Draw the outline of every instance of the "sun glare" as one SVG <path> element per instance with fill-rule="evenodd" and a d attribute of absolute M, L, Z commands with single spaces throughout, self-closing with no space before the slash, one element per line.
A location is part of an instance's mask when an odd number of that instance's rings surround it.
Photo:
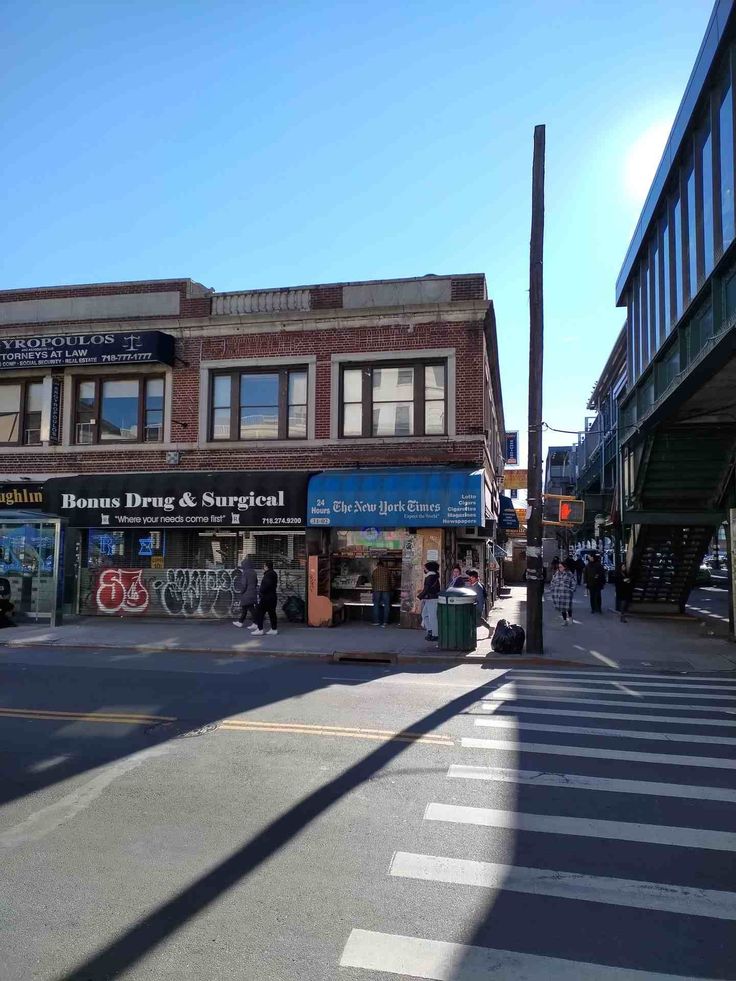
<path fill-rule="evenodd" d="M 626 153 L 624 168 L 624 186 L 627 194 L 636 204 L 643 204 L 661 158 L 671 127 L 671 121 L 660 120 L 647 128 L 634 142 Z"/>

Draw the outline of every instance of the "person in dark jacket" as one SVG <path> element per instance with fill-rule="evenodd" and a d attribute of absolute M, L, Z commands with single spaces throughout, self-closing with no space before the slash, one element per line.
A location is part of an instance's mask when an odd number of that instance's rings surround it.
<path fill-rule="evenodd" d="M 581 584 L 585 568 L 585 563 L 582 556 L 578 556 L 574 562 L 574 571 L 576 576 L 577 582 L 577 586 Z"/>
<path fill-rule="evenodd" d="M 273 635 L 278 634 L 276 610 L 278 577 L 273 568 L 273 562 L 266 560 L 264 564 L 264 572 L 259 587 L 259 600 L 256 615 L 256 622 L 255 629 L 251 628 L 252 636 L 263 636 L 263 628 L 266 615 L 270 618 L 270 628 L 266 633 Z"/>
<path fill-rule="evenodd" d="M 424 566 L 425 577 L 422 590 L 417 595 L 422 602 L 421 622 L 426 631 L 425 640 L 430 641 L 438 640 L 437 610 L 437 600 L 441 587 L 438 562 L 428 561 Z"/>
<path fill-rule="evenodd" d="M 617 607 L 620 613 L 620 618 L 621 622 L 627 622 L 626 614 L 633 597 L 633 584 L 625 563 L 621 562 L 617 570 L 615 578 L 615 584 Z"/>
<path fill-rule="evenodd" d="M 237 627 L 243 627 L 249 611 L 253 622 L 255 626 L 258 595 L 258 583 L 256 571 L 251 558 L 245 557 L 240 564 L 239 599 L 241 610 L 240 616 L 232 623 Z"/>
<path fill-rule="evenodd" d="M 592 555 L 585 569 L 584 576 L 586 587 L 589 593 L 591 609 L 591 613 L 602 613 L 602 591 L 606 583 L 606 574 L 601 561 L 600 557 L 597 553 Z"/>

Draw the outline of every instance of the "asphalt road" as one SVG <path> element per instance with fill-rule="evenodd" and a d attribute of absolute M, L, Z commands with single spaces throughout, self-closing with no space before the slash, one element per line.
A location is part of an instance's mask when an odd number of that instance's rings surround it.
<path fill-rule="evenodd" d="M 389 981 L 398 977 L 463 981 L 568 978 L 574 981 L 736 977 L 736 902 L 733 859 L 736 846 L 736 678 L 592 672 L 502 672 L 468 666 L 409 670 L 183 654 L 79 653 L 58 651 L 6 651 L 0 661 L 0 909 L 0 975 L 4 979 L 153 979 L 287 981 Z"/>

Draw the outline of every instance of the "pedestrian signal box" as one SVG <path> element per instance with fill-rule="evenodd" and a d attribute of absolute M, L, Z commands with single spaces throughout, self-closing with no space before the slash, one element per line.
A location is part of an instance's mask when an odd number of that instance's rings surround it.
<path fill-rule="evenodd" d="M 584 521 L 585 513 L 585 502 L 576 500 L 559 500 L 559 521 L 569 524 L 580 524 Z"/>

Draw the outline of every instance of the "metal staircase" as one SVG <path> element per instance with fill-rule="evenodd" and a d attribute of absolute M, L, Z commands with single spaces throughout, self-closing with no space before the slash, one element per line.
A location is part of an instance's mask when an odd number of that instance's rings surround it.
<path fill-rule="evenodd" d="M 704 431 L 701 427 L 681 425 L 668 430 L 661 430 L 650 436 L 642 454 L 638 470 L 633 504 L 636 512 L 642 515 L 641 523 L 634 526 L 628 552 L 628 562 L 633 582 L 633 599 L 635 604 L 654 604 L 683 612 L 701 563 L 718 524 L 714 516 L 720 507 L 731 472 L 734 449 L 734 427 Z"/>
<path fill-rule="evenodd" d="M 641 525 L 638 529 L 631 566 L 634 602 L 667 604 L 683 611 L 703 557 L 716 528 L 707 526 L 694 526 L 682 527 L 663 525 Z"/>

